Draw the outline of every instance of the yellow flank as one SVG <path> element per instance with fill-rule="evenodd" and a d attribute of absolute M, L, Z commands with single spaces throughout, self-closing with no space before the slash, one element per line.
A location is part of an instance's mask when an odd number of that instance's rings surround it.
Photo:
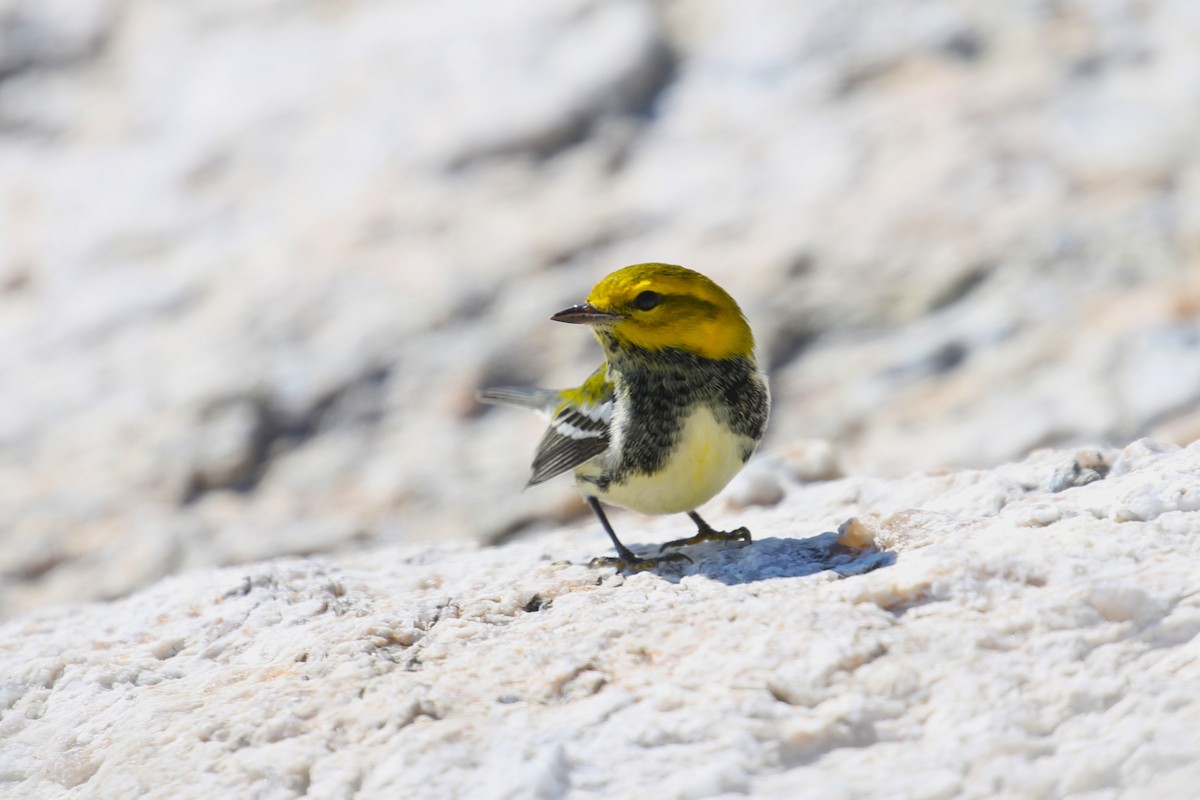
<path fill-rule="evenodd" d="M 594 287 L 588 298 L 588 304 L 600 311 L 617 315 L 607 328 L 622 346 L 633 346 L 649 350 L 678 348 L 708 359 L 723 359 L 752 355 L 754 344 L 752 333 L 740 308 L 730 295 L 707 277 L 686 268 L 658 263 L 646 263 L 626 267 L 611 274 Z M 656 293 L 662 300 L 650 308 L 639 308 L 638 299 L 648 292 Z"/>
<path fill-rule="evenodd" d="M 717 420 L 708 406 L 697 406 L 685 423 L 679 443 L 662 470 L 651 475 L 633 474 L 623 482 L 610 484 L 605 492 L 597 492 L 596 487 L 578 479 L 599 474 L 603 468 L 603 459 L 596 459 L 576 469 L 577 482 L 584 493 L 595 494 L 601 501 L 648 514 L 665 514 L 687 512 L 695 509 L 719 493 L 744 466 L 742 455 L 746 447 L 754 444 L 753 440 L 735 433 Z"/>

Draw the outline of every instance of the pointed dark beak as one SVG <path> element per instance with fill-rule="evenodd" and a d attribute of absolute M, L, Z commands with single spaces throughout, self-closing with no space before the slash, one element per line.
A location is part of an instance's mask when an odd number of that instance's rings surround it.
<path fill-rule="evenodd" d="M 552 315 L 551 320 L 567 323 L 592 325 L 608 323 L 619 319 L 620 315 L 602 311 L 589 304 L 584 303 L 564 310 Z"/>

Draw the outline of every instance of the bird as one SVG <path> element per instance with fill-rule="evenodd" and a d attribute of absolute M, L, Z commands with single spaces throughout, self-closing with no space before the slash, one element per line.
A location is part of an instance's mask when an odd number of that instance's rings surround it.
<path fill-rule="evenodd" d="M 695 510 L 723 489 L 743 467 L 764 436 L 771 404 L 767 377 L 758 365 L 753 334 L 741 308 L 726 291 L 706 276 L 685 267 L 662 263 L 639 263 L 619 269 L 596 283 L 584 302 L 551 315 L 551 321 L 590 326 L 604 353 L 604 362 L 578 387 L 559 390 L 518 387 L 486 388 L 476 395 L 481 402 L 527 408 L 549 417 L 549 425 L 535 452 L 527 488 L 573 470 L 575 483 L 612 542 L 617 556 L 593 558 L 591 564 L 635 573 L 669 562 L 692 562 L 684 553 L 666 551 L 707 541 L 752 541 L 745 526 L 729 532 L 714 530 Z M 601 504 L 612 505 L 651 515 L 686 513 L 697 526 L 696 535 L 662 544 L 658 556 L 640 557 L 619 540 Z"/>

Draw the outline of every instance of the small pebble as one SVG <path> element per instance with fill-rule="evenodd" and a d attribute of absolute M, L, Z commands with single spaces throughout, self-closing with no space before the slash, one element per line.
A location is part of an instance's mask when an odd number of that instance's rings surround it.
<path fill-rule="evenodd" d="M 842 546 L 860 550 L 872 547 L 876 544 L 875 535 L 876 531 L 874 525 L 869 525 L 859 517 L 851 517 L 841 524 L 838 529 L 836 543 Z"/>
<path fill-rule="evenodd" d="M 1111 464 L 1104 454 L 1098 450 L 1084 450 L 1076 454 L 1072 461 L 1054 472 L 1049 483 L 1049 490 L 1056 493 L 1072 488 L 1086 485 L 1106 478 L 1110 472 Z"/>

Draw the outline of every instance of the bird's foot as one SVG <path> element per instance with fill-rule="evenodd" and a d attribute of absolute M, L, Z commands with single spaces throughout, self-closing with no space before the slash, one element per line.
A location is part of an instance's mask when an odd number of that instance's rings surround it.
<path fill-rule="evenodd" d="M 692 559 L 681 553 L 673 553 L 663 556 L 644 558 L 638 556 L 627 550 L 614 557 L 595 557 L 589 563 L 590 567 L 615 567 L 618 571 L 641 572 L 654 569 L 663 564 L 678 563 L 693 563 Z"/>
<path fill-rule="evenodd" d="M 708 527 L 703 527 L 692 537 L 667 542 L 660 547 L 660 553 L 669 548 L 675 548 L 693 545 L 710 541 L 718 541 L 729 542 L 738 541 L 749 545 L 752 541 L 751 532 L 745 527 L 741 527 L 733 531 L 726 532 L 718 531 Z"/>

